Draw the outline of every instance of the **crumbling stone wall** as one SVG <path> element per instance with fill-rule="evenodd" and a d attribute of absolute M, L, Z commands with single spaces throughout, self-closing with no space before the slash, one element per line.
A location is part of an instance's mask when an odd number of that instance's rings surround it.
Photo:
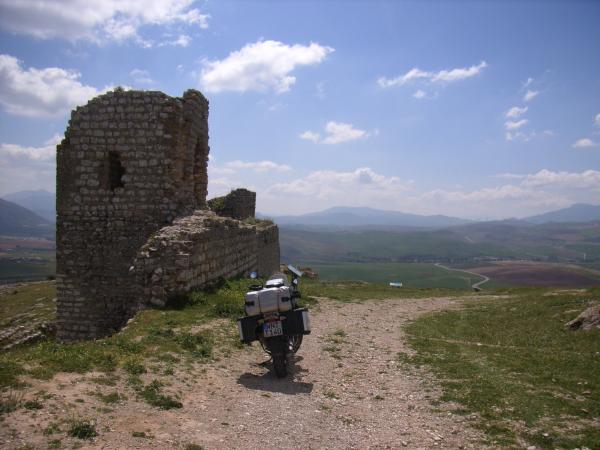
<path fill-rule="evenodd" d="M 271 222 L 267 221 L 259 225 L 256 233 L 257 263 L 256 270 L 259 277 L 268 277 L 279 270 L 280 260 L 279 232 L 278 227 L 274 225 Z"/>
<path fill-rule="evenodd" d="M 175 218 L 206 206 L 208 143 L 208 102 L 199 91 L 189 90 L 179 99 L 158 92 L 116 91 L 102 95 L 73 111 L 64 139 L 57 149 L 57 326 L 59 339 L 68 340 L 100 337 L 119 329 L 137 309 L 138 289 L 132 282 L 129 269 L 138 250 L 152 233 L 170 223 Z"/>
<path fill-rule="evenodd" d="M 255 270 L 267 276 L 279 266 L 278 228 L 273 225 L 251 225 L 207 211 L 208 102 L 199 91 L 189 90 L 179 99 L 161 93 L 117 90 L 98 97 L 73 111 L 64 139 L 57 149 L 57 336 L 64 341 L 102 337 L 120 329 L 133 314 L 152 300 L 159 305 L 171 294 L 203 286 L 220 277 L 229 277 Z M 242 219 L 254 216 L 255 193 L 239 189 L 228 201 L 230 216 Z"/>
<path fill-rule="evenodd" d="M 162 307 L 170 296 L 196 289 L 201 288 L 221 277 L 228 278 L 256 271 L 262 276 L 270 275 L 279 268 L 279 245 L 271 240 L 277 236 L 277 226 L 270 224 L 255 226 L 228 218 L 220 217 L 210 211 L 196 211 L 193 215 L 178 219 L 171 225 L 163 228 L 155 233 L 139 251 L 133 265 L 138 284 L 144 287 L 144 301 Z"/>
<path fill-rule="evenodd" d="M 245 189 L 241 188 L 231 191 L 228 195 L 220 197 L 216 197 L 208 201 L 209 208 L 221 216 L 234 218 L 240 220 L 244 220 L 255 216 L 256 193 Z"/>

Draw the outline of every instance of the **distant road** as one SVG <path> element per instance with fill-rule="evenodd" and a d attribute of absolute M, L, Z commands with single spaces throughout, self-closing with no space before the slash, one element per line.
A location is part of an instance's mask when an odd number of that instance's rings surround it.
<path fill-rule="evenodd" d="M 462 269 L 454 269 L 446 266 L 440 263 L 435 263 L 436 266 L 445 269 L 449 271 L 454 271 L 466 273 L 474 275 L 479 277 L 483 277 L 483 280 L 480 281 L 476 283 L 471 286 L 473 289 L 480 289 L 481 285 L 482 285 L 490 280 L 490 278 L 484 275 Z"/>

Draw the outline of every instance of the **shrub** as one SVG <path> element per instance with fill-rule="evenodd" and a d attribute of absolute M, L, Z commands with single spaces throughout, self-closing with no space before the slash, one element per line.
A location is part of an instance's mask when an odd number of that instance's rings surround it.
<path fill-rule="evenodd" d="M 76 420 L 72 422 L 68 431 L 68 435 L 80 439 L 90 439 L 98 435 L 96 431 L 95 424 L 88 420 Z"/>
<path fill-rule="evenodd" d="M 183 406 L 182 403 L 171 397 L 160 393 L 162 385 L 158 380 L 154 380 L 139 391 L 140 396 L 148 403 L 153 406 L 157 407 L 164 410 L 167 410 L 175 408 L 180 408 Z"/>
<path fill-rule="evenodd" d="M 143 365 L 137 361 L 132 360 L 128 360 L 123 366 L 126 372 L 127 372 L 131 375 L 139 375 L 145 373 L 146 373 L 146 369 L 144 365 Z"/>
<path fill-rule="evenodd" d="M 35 400 L 29 400 L 31 401 L 26 401 L 23 405 L 24 408 L 30 410 L 38 410 L 43 408 L 43 406 L 39 401 Z"/>

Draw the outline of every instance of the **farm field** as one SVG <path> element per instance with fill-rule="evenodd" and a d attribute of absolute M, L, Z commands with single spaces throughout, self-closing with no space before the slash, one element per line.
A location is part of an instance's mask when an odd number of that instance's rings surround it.
<path fill-rule="evenodd" d="M 303 267 L 308 266 L 317 271 L 320 281 L 357 280 L 376 283 L 403 282 L 403 286 L 425 288 L 444 288 L 467 289 L 474 283 L 481 281 L 484 277 L 478 277 L 465 272 L 449 271 L 433 264 L 421 263 L 373 263 L 305 261 L 298 264 Z"/>
<path fill-rule="evenodd" d="M 283 260 L 307 261 L 388 262 L 441 262 L 455 264 L 460 262 L 467 263 L 491 257 L 506 260 L 526 260 L 568 263 L 576 262 L 581 265 L 594 266 L 600 264 L 600 225 L 595 223 L 583 224 L 551 224 L 535 226 L 496 222 L 488 222 L 439 230 L 381 229 L 351 229 L 347 230 L 305 229 L 282 226 L 280 230 L 281 251 Z"/>
<path fill-rule="evenodd" d="M 546 263 L 519 261 L 506 261 L 483 266 L 468 268 L 469 271 L 488 276 L 491 280 L 483 286 L 489 288 L 499 287 L 522 286 L 574 287 L 583 287 L 600 286 L 600 271 L 582 268 L 577 266 Z"/>
<path fill-rule="evenodd" d="M 56 267 L 55 242 L 47 239 L 31 237 L 0 237 L 0 284 L 28 281 L 42 281 L 54 276 L 56 271 Z"/>
<path fill-rule="evenodd" d="M 0 255 L 0 284 L 6 283 L 28 281 L 40 281 L 54 276 L 56 272 L 56 258 L 54 249 L 15 249 L 10 251 L 3 251 Z"/>

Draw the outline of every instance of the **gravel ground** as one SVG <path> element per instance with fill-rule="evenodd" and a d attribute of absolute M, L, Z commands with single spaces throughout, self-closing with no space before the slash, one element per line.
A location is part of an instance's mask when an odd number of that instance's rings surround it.
<path fill-rule="evenodd" d="M 189 371 L 177 370 L 167 391 L 179 393 L 184 408 L 161 411 L 137 400 L 129 393 L 129 399 L 108 409 L 90 393 L 115 391 L 129 392 L 125 386 L 109 388 L 90 382 L 94 374 L 82 375 L 60 374 L 48 382 L 32 381 L 31 392 L 42 389 L 55 395 L 45 408 L 37 411 L 18 410 L 6 416 L 0 424 L 0 447 L 14 449 L 29 443 L 36 448 L 47 448 L 50 441 L 59 438 L 63 449 L 81 443 L 83 448 L 106 449 L 141 448 L 183 448 L 192 443 L 207 449 L 241 448 L 245 449 L 292 448 L 312 449 L 367 448 L 482 448 L 483 436 L 470 426 L 470 418 L 449 413 L 453 405 L 436 403 L 440 393 L 433 378 L 425 372 L 400 365 L 397 356 L 399 352 L 410 352 L 403 339 L 402 325 L 426 312 L 456 307 L 461 301 L 453 298 L 427 298 L 344 303 L 321 299 L 318 310 L 312 312 L 313 333 L 305 338 L 301 348 L 292 360 L 289 376 L 279 380 L 270 372 L 267 357 L 258 344 L 213 363 L 198 366 Z M 64 430 L 50 436 L 40 432 L 55 420 L 86 417 L 96 419 L 99 436 L 89 442 L 66 437 Z M 133 437 L 134 432 L 144 431 L 149 437 Z"/>

